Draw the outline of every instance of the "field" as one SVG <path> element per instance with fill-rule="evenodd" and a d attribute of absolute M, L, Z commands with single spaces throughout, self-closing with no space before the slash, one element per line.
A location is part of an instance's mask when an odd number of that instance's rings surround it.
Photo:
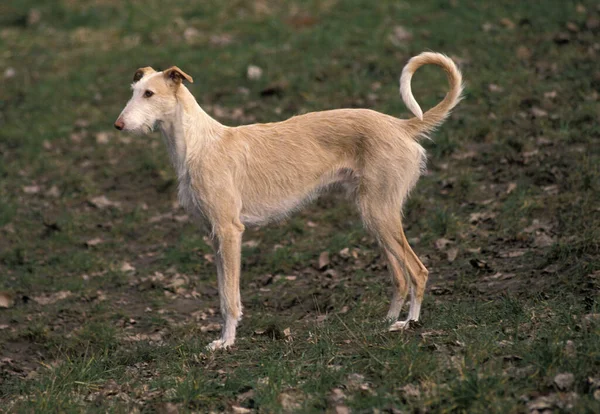
<path fill-rule="evenodd" d="M 349 0 L 225 1 L 8 0 L 0 5 L 0 401 L 0 412 L 195 412 L 260 413 L 557 412 L 600 412 L 600 65 L 600 7 L 596 1 L 486 2 L 472 0 L 386 1 Z M 342 107 L 366 107 L 403 118 L 410 117 L 398 94 L 398 78 L 406 60 L 426 49 L 446 53 L 460 65 L 467 85 L 464 101 L 425 145 L 429 155 L 428 168 L 404 209 L 405 230 L 413 248 L 431 272 L 420 324 L 405 332 L 387 332 L 383 321 L 392 291 L 385 261 L 354 209 L 339 193 L 326 196 L 286 221 L 248 230 L 244 236 L 242 290 L 245 313 L 234 348 L 210 354 L 203 347 L 219 335 L 217 284 L 211 249 L 176 201 L 176 180 L 160 135 L 134 136 L 116 132 L 111 126 L 129 98 L 131 78 L 138 67 L 166 68 L 175 64 L 195 78 L 190 88 L 204 110 L 226 125 L 283 120 L 298 113 Z M 424 109 L 437 104 L 448 87 L 441 69 L 425 66 L 413 79 L 413 93 Z"/>

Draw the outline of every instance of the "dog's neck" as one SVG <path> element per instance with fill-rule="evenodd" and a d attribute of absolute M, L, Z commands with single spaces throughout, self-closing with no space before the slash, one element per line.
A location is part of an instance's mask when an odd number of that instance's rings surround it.
<path fill-rule="evenodd" d="M 159 123 L 159 127 L 166 142 L 171 160 L 179 178 L 186 173 L 186 163 L 187 157 L 191 149 L 195 154 L 199 148 L 214 140 L 219 139 L 226 127 L 208 115 L 199 105 L 192 94 L 184 85 L 181 84 L 177 92 L 177 104 L 175 110 Z"/>

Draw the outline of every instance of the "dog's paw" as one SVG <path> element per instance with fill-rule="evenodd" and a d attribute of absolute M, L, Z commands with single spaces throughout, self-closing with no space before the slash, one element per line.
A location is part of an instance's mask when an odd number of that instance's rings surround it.
<path fill-rule="evenodd" d="M 234 341 L 230 340 L 219 339 L 214 341 L 207 345 L 206 349 L 209 351 L 215 351 L 221 349 L 226 349 L 233 345 Z"/>
<path fill-rule="evenodd" d="M 407 330 L 411 328 L 419 328 L 423 326 L 421 322 L 417 320 L 408 319 L 403 321 L 398 321 L 394 323 L 390 326 L 388 330 L 391 332 L 396 331 L 403 331 Z"/>
<path fill-rule="evenodd" d="M 410 323 L 413 322 L 409 320 L 405 320 L 403 321 L 398 321 L 392 324 L 388 329 L 388 331 L 392 332 L 397 331 L 402 331 L 406 330 L 410 327 Z"/>

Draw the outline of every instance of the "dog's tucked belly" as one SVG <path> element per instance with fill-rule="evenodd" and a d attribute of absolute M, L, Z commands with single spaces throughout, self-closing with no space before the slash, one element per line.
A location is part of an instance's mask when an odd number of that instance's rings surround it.
<path fill-rule="evenodd" d="M 310 188 L 306 189 L 295 194 L 288 194 L 284 198 L 274 199 L 266 197 L 258 200 L 242 200 L 242 209 L 240 219 L 244 225 L 258 225 L 273 221 L 281 220 L 313 200 L 328 189 L 338 185 L 344 188 L 350 194 L 355 188 L 358 181 L 358 176 L 354 171 L 348 168 L 344 168 L 325 175 Z"/>

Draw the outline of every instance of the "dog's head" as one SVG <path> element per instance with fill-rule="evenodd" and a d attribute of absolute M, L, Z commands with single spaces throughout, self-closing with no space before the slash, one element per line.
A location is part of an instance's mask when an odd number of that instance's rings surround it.
<path fill-rule="evenodd" d="M 176 66 L 159 72 L 150 67 L 140 68 L 135 72 L 131 87 L 133 95 L 114 124 L 115 128 L 136 133 L 148 133 L 152 131 L 155 125 L 175 110 L 177 102 L 176 94 L 183 81 L 193 82 L 192 78 Z"/>

